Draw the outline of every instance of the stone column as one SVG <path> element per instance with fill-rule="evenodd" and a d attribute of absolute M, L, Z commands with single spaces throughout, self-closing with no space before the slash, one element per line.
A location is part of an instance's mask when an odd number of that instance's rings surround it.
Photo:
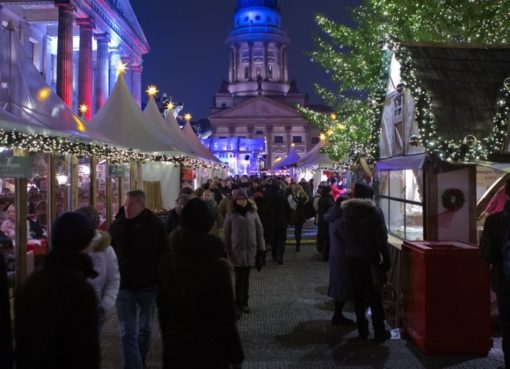
<path fill-rule="evenodd" d="M 80 18 L 76 20 L 80 28 L 79 60 L 78 67 L 78 105 L 84 104 L 89 108 L 85 114 L 86 120 L 90 121 L 92 118 L 93 108 L 92 104 L 93 82 L 93 61 L 92 38 L 92 31 L 94 26 L 91 18 Z"/>
<path fill-rule="evenodd" d="M 68 1 L 62 0 L 60 1 L 56 1 L 56 5 L 58 8 L 58 36 L 57 59 L 57 93 L 61 98 L 69 107 L 73 108 L 73 16 L 74 6 Z"/>
<path fill-rule="evenodd" d="M 126 83 L 128 88 L 131 93 L 133 92 L 132 85 L 132 71 L 131 58 L 128 56 L 121 56 L 120 60 L 121 60 L 122 63 L 126 65 L 126 70 L 125 75 L 124 73 Z"/>
<path fill-rule="evenodd" d="M 253 59 L 253 46 L 254 44 L 251 40 L 249 43 L 248 41 L 249 53 L 249 76 L 248 80 L 252 80 L 256 79 L 254 77 L 253 64 L 254 66 Z"/>
<path fill-rule="evenodd" d="M 235 59 L 234 53 L 235 55 L 234 47 L 231 45 L 229 49 L 229 60 L 228 75 L 228 79 L 229 83 L 232 83 L 233 82 L 234 70 L 234 57 Z"/>
<path fill-rule="evenodd" d="M 242 75 L 240 69 L 241 64 L 240 49 L 240 44 L 235 44 L 234 48 L 235 52 L 234 70 L 233 83 L 235 83 L 239 81 L 239 76 Z"/>
<path fill-rule="evenodd" d="M 131 67 L 132 77 L 132 93 L 135 100 L 141 108 L 141 103 L 142 95 L 141 97 L 142 89 L 142 73 L 143 69 L 142 65 L 134 65 Z"/>
<path fill-rule="evenodd" d="M 272 151 L 273 139 L 272 134 L 273 130 L 273 126 L 266 126 L 266 135 L 265 133 L 267 146 L 266 148 L 267 154 L 266 158 L 265 167 L 267 169 L 271 168 L 272 164 Z"/>
<path fill-rule="evenodd" d="M 286 126 L 285 125 L 285 129 L 287 136 L 286 138 L 287 154 L 289 153 L 292 146 L 291 137 L 292 126 L 290 125 Z"/>
<path fill-rule="evenodd" d="M 116 83 L 118 77 L 116 68 L 118 63 L 121 62 L 120 53 L 120 49 L 117 47 L 110 51 L 109 56 L 110 65 L 109 68 L 109 94 L 111 94 L 113 90 Z"/>
<path fill-rule="evenodd" d="M 109 52 L 108 48 L 109 36 L 106 32 L 102 34 L 96 34 L 95 37 L 97 41 L 96 64 L 95 82 L 94 86 L 95 90 L 95 112 L 97 112 L 104 104 L 109 94 Z"/>
<path fill-rule="evenodd" d="M 269 44 L 266 40 L 263 44 L 264 50 L 264 66 L 262 74 L 262 76 L 264 80 L 268 80 L 269 78 L 268 68 L 269 70 L 268 61 L 268 48 Z"/>
<path fill-rule="evenodd" d="M 288 47 L 284 46 L 282 52 L 283 60 L 283 82 L 287 83 L 289 79 L 288 74 L 288 53 L 287 48 Z"/>
<path fill-rule="evenodd" d="M 279 44 L 277 49 L 278 55 L 279 74 L 279 76 L 278 80 L 281 82 L 283 82 L 284 76 L 284 71 L 283 52 L 283 45 L 281 44 Z"/>

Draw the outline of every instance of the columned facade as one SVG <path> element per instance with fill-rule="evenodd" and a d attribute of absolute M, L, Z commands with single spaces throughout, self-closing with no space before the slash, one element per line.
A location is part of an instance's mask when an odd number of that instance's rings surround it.
<path fill-rule="evenodd" d="M 234 20 L 234 26 L 226 41 L 229 55 L 228 78 L 215 96 L 214 105 L 208 118 L 212 127 L 213 137 L 218 138 L 240 137 L 245 138 L 265 138 L 266 150 L 265 169 L 271 168 L 276 159 L 285 157 L 294 148 L 299 154 L 303 154 L 319 142 L 320 130 L 310 126 L 294 108 L 296 104 L 310 107 L 305 94 L 299 92 L 295 82 L 289 82 L 288 61 L 287 51 L 290 41 L 282 26 L 280 11 L 278 0 L 238 0 Z"/>
<path fill-rule="evenodd" d="M 128 60 L 129 84 L 134 97 L 139 104 L 141 100 L 141 78 L 143 57 L 149 50 L 148 43 L 129 2 L 118 2 L 95 0 L 54 0 L 33 2 L 28 7 L 26 1 L 10 1 L 0 6 L 0 20 L 3 26 L 12 21 L 29 56 L 47 82 L 70 108 L 78 113 L 78 107 L 83 104 L 88 107 L 86 118 L 91 119 L 94 113 L 98 111 L 110 94 L 117 77 L 116 66 L 120 60 Z"/>

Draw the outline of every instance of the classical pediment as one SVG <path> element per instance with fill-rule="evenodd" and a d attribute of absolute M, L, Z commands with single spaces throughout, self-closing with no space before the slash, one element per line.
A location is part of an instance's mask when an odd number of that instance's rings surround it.
<path fill-rule="evenodd" d="M 255 118 L 270 118 L 274 119 L 281 118 L 302 118 L 300 114 L 293 108 L 264 96 L 257 96 L 237 104 L 230 108 L 216 113 L 208 117 L 213 120 L 218 119 L 225 119 L 248 118 L 246 117 Z"/>

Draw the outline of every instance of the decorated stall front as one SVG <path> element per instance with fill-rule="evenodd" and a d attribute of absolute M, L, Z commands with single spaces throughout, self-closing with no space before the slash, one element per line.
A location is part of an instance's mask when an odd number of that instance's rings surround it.
<path fill-rule="evenodd" d="M 314 184 L 318 185 L 320 182 L 328 180 L 328 172 L 340 170 L 338 163 L 331 159 L 327 153 L 322 153 L 321 148 L 326 144 L 325 140 L 320 142 L 307 152 L 295 163 L 296 169 L 296 180 L 303 178 L 308 181 L 313 178 Z"/>

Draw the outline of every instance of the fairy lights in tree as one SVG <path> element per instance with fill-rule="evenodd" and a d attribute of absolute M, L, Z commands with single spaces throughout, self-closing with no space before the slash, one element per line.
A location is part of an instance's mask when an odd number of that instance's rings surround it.
<path fill-rule="evenodd" d="M 475 0 L 454 2 L 443 0 L 423 0 L 415 3 L 405 0 L 365 0 L 364 4 L 351 11 L 356 27 L 339 24 L 319 14 L 315 20 L 325 34 L 315 40 L 316 50 L 310 53 L 311 60 L 321 66 L 339 88 L 334 92 L 316 85 L 316 90 L 326 103 L 334 108 L 338 120 L 302 107 L 298 108 L 305 118 L 320 129 L 325 134 L 329 129 L 333 131 L 324 150 L 335 159 L 346 162 L 358 155 L 378 159 L 378 151 L 380 118 L 385 96 L 392 50 L 397 50 L 398 41 L 459 42 L 485 44 L 507 44 L 510 40 L 510 29 L 508 25 L 509 0 Z M 480 138 L 466 149 L 461 142 L 452 142 L 439 136 L 430 109 L 430 100 L 408 66 L 403 77 L 419 104 L 420 139 L 428 151 L 439 152 L 446 159 L 461 160 L 486 156 L 500 148 L 505 138 L 508 119 L 508 91 L 502 86 L 498 108 L 498 113 L 494 119 L 494 129 L 490 137 Z M 342 122 L 343 127 L 338 126 L 338 121 Z"/>

